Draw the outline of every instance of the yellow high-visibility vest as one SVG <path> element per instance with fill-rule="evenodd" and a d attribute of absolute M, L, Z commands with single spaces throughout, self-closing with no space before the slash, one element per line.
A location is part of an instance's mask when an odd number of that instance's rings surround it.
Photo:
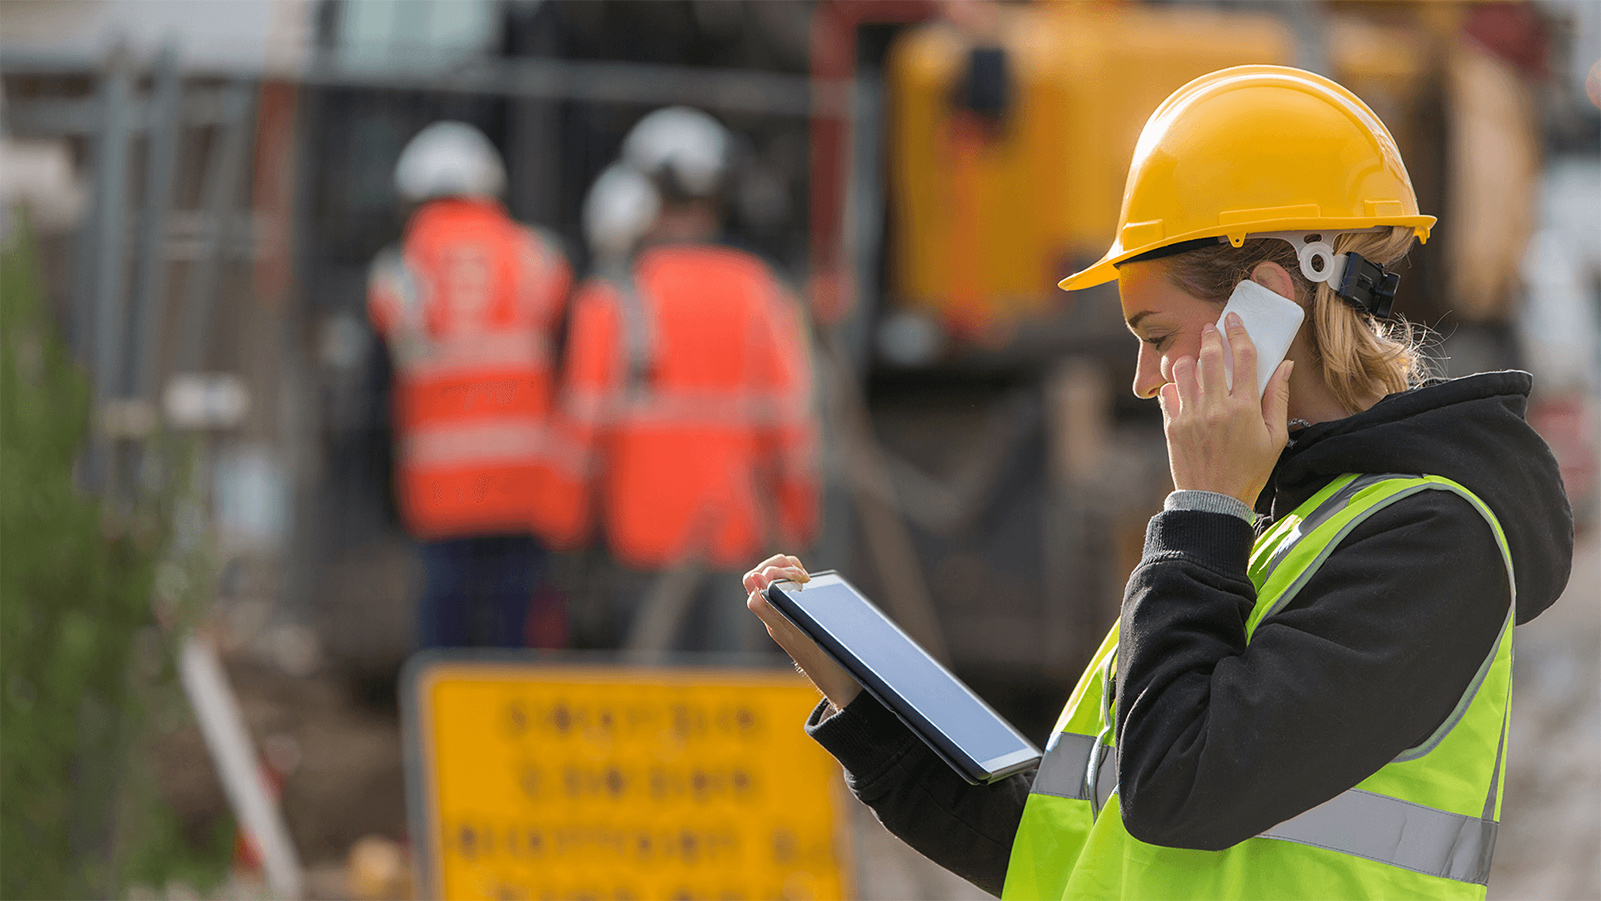
<path fill-rule="evenodd" d="M 1254 837 L 1219 851 L 1171 848 L 1140 842 L 1124 829 L 1119 810 L 1113 732 L 1115 717 L 1111 689 L 1119 634 L 1115 624 L 1072 693 L 1043 758 L 1012 849 L 1002 898 L 1194 899 L 1484 899 L 1501 802 L 1512 669 L 1513 596 L 1499 638 L 1452 713 L 1430 737 L 1346 791 Z M 1463 486 L 1438 476 L 1346 475 L 1334 480 L 1255 541 L 1248 571 L 1259 597 L 1247 623 L 1247 641 L 1262 620 L 1290 603 L 1345 536 L 1371 513 L 1421 491 L 1446 490 L 1468 499 L 1494 530 L 1515 593 L 1510 550 L 1504 533 L 1489 507 Z"/>

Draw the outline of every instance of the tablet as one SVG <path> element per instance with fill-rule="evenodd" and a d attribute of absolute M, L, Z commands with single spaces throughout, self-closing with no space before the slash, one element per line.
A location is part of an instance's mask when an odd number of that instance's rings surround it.
<path fill-rule="evenodd" d="M 770 585 L 766 593 L 770 603 L 852 674 L 863 687 L 895 714 L 969 783 L 980 784 L 1002 779 L 1038 763 L 1041 753 L 1020 733 L 916 643 L 837 572 L 818 572 L 805 584 L 783 580 Z"/>

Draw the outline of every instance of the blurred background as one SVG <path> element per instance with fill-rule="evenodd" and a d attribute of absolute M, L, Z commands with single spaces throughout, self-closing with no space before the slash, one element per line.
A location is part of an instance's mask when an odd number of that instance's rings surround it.
<path fill-rule="evenodd" d="M 1514 366 L 1536 374 L 1530 417 L 1559 457 L 1582 548 L 1564 601 L 1519 632 L 1511 765 L 1491 898 L 1601 898 L 1601 555 L 1597 542 L 1601 325 L 1601 6 L 1593 2 L 926 2 L 922 0 L 12 0 L 0 5 L 0 232 L 3 243 L 0 684 L 0 893 L 14 897 L 264 897 L 272 851 L 244 839 L 218 750 L 203 730 L 209 696 L 236 713 L 307 897 L 412 897 L 397 675 L 418 647 L 490 645 L 605 652 L 768 651 L 747 636 L 703 647 L 683 635 L 714 632 L 742 571 L 778 548 L 844 572 L 1039 744 L 1115 612 L 1150 518 L 1170 488 L 1158 410 L 1130 393 L 1135 351 L 1110 286 L 1068 295 L 1053 285 L 1108 246 L 1135 137 L 1158 101 L 1193 77 L 1230 64 L 1287 63 L 1329 75 L 1358 93 L 1394 131 L 1424 209 L 1441 220 L 1402 278 L 1396 311 L 1432 330 L 1431 353 L 1450 376 Z M 563 525 L 441 522 L 420 499 L 464 438 L 419 443 L 437 371 L 419 363 L 405 325 L 425 213 L 463 195 L 473 215 L 535 227 L 505 246 L 548 262 L 536 289 L 518 281 L 541 352 L 512 366 L 543 398 L 515 415 L 550 416 L 545 456 L 506 477 L 515 498 L 573 494 Z M 763 526 L 724 541 L 709 513 L 629 508 L 623 477 L 646 401 L 586 415 L 585 391 L 631 392 L 642 340 L 649 374 L 733 358 L 727 342 L 674 340 L 677 319 L 655 319 L 660 346 L 634 337 L 639 292 L 708 276 L 694 246 L 738 254 L 765 299 L 722 291 L 770 337 L 739 351 L 780 373 L 736 386 L 788 412 L 750 418 L 761 459 L 739 460 L 773 487 L 740 514 Z M 534 575 L 511 588 L 513 636 L 440 639 L 426 619 L 437 581 L 486 535 L 510 531 L 527 545 L 495 558 Z M 435 121 L 460 122 L 485 138 L 501 181 L 473 190 L 396 187 L 401 152 Z M 983 897 L 898 844 L 856 813 L 856 891 L 866 898 Z M 641 120 L 664 107 L 692 107 L 712 120 L 687 118 L 653 145 Z M 673 457 L 641 463 L 658 478 L 700 455 L 689 425 Z M 385 282 L 385 249 L 397 246 L 413 268 Z M 460 372 L 502 379 L 471 347 Z M 640 182 L 596 181 L 619 159 Z"/>

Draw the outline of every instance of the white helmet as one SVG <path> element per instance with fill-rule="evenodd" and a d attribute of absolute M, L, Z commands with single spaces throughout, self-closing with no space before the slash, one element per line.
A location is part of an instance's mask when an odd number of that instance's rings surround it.
<path fill-rule="evenodd" d="M 447 196 L 499 197 L 506 187 L 506 173 L 499 154 L 487 137 L 473 126 L 454 121 L 440 121 L 427 126 L 406 145 L 396 165 L 395 184 L 399 197 L 411 203 Z"/>
<path fill-rule="evenodd" d="M 601 173 L 590 189 L 582 209 L 582 224 L 586 240 L 596 260 L 603 265 L 616 265 L 625 261 L 654 222 L 660 210 L 660 195 L 651 180 L 625 163 L 614 163 Z"/>
<path fill-rule="evenodd" d="M 712 197 L 719 190 L 729 167 L 733 142 L 729 130 L 707 113 L 690 107 L 674 106 L 650 112 L 632 128 L 622 144 L 622 158 L 639 171 L 657 180 L 664 193 L 692 199 Z"/>

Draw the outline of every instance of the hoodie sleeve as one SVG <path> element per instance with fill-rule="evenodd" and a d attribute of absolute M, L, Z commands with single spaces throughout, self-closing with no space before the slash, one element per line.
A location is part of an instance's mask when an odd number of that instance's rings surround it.
<path fill-rule="evenodd" d="M 939 865 L 998 897 L 1001 892 L 1012 846 L 1036 772 L 1034 768 L 989 785 L 970 785 L 933 753 L 910 729 L 872 696 L 864 692 L 842 711 L 827 717 L 828 703 L 820 703 L 806 723 L 806 731 L 843 764 L 847 784 L 855 796 L 870 808 L 888 831 Z"/>
<path fill-rule="evenodd" d="M 1510 597 L 1507 573 L 1491 529 L 1466 500 L 1448 492 L 1424 492 L 1376 512 L 1345 538 L 1290 605 L 1262 622 L 1248 646 L 1244 627 L 1256 600 L 1246 569 L 1254 534 L 1242 519 L 1218 513 L 1178 510 L 1161 513 L 1150 524 L 1144 557 L 1129 581 L 1122 612 L 1116 718 L 1121 812 L 1127 830 L 1142 841 L 1165 846 L 1211 850 L 1226 849 L 1351 787 L 1427 736 L 1449 715 L 1500 634 Z"/>

